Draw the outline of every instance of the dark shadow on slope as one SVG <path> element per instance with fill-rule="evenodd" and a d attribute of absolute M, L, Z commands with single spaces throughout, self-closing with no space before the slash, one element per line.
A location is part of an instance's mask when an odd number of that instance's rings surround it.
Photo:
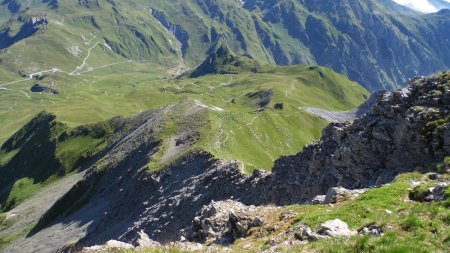
<path fill-rule="evenodd" d="M 263 110 L 269 105 L 274 94 L 274 92 L 272 89 L 268 89 L 266 90 L 261 90 L 256 92 L 252 92 L 245 95 L 251 101 L 250 103 L 259 110 Z"/>
<path fill-rule="evenodd" d="M 58 0 L 44 0 L 41 2 L 46 3 L 47 3 L 47 5 L 53 9 L 55 9 L 59 7 L 59 5 Z"/>
<path fill-rule="evenodd" d="M 102 144 L 106 142 L 111 133 L 119 121 L 119 118 L 114 118 L 110 120 L 93 124 L 81 126 L 72 129 L 63 124 L 58 122 L 55 115 L 44 112 L 41 112 L 4 143 L 0 149 L 0 155 L 5 156 L 13 155 L 11 159 L 0 166 L 0 202 L 3 211 L 7 211 L 19 204 L 16 199 L 9 199 L 13 188 L 19 180 L 26 178 L 31 180 L 33 185 L 44 184 L 50 179 L 56 180 L 74 171 L 82 171 L 88 168 L 96 161 L 103 156 L 106 151 Z M 80 150 L 73 148 L 63 153 L 58 147 L 62 144 L 85 137 L 90 137 L 90 143 L 84 143 L 91 150 L 85 150 L 85 147 L 76 147 Z M 32 186 L 15 186 L 22 191 L 32 191 Z M 30 196 L 35 193 L 29 192 Z M 92 143 L 96 145 L 89 145 Z"/>
<path fill-rule="evenodd" d="M 43 27 L 45 27 L 48 23 L 47 19 L 42 17 L 33 17 L 23 24 L 19 31 L 14 35 L 10 35 L 11 29 L 7 28 L 0 32 L 0 50 L 3 49 L 7 48 L 16 43 L 19 41 L 23 40 L 32 36 L 36 33 Z"/>
<path fill-rule="evenodd" d="M 137 170 L 141 169 L 147 165 L 150 159 L 150 155 L 154 153 L 160 145 L 159 141 L 154 143 L 144 144 L 131 152 L 118 164 L 113 168 L 109 170 L 91 171 L 83 180 L 78 183 L 66 194 L 51 207 L 41 218 L 32 230 L 26 237 L 32 236 L 44 228 L 58 221 L 63 220 L 86 206 L 92 205 L 96 205 L 96 198 L 100 194 L 106 196 L 102 197 L 103 201 L 107 200 L 114 201 L 114 190 L 110 189 L 117 184 L 122 183 L 120 179 L 117 182 L 117 178 L 123 178 L 125 180 L 130 180 Z M 98 212 L 95 217 L 86 214 L 86 219 L 80 218 L 75 220 L 81 224 L 88 223 L 97 217 L 101 217 L 102 212 Z M 95 226 L 100 219 L 96 219 L 92 226 Z M 89 212 L 89 208 L 84 208 L 88 210 L 85 210 Z M 132 187 L 130 183 L 129 187 Z"/>
<path fill-rule="evenodd" d="M 20 9 L 21 5 L 20 4 L 17 0 L 5 0 L 0 4 L 3 5 L 7 5 L 8 10 L 12 13 L 17 13 Z"/>
<path fill-rule="evenodd" d="M 2 210 L 6 211 L 10 209 L 16 204 L 15 201 L 9 203 L 5 203 L 10 192 L 16 181 L 22 178 L 31 178 L 35 184 L 41 183 L 45 181 L 53 175 L 63 176 L 65 172 L 62 165 L 55 156 L 56 144 L 52 137 L 53 132 L 62 130 L 66 127 L 55 121 L 55 116 L 44 112 L 38 115 L 8 140 L 4 143 L 0 151 L 3 153 L 18 152 L 6 165 L 0 167 L 0 199 L 2 206 Z"/>

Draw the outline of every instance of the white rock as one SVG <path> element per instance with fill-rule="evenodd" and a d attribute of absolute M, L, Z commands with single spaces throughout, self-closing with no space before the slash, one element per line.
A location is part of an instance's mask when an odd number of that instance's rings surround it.
<path fill-rule="evenodd" d="M 420 181 L 409 180 L 408 182 L 410 186 L 414 188 L 415 187 L 419 186 L 421 183 Z"/>
<path fill-rule="evenodd" d="M 83 248 L 81 252 L 84 253 L 90 253 L 97 252 L 103 249 L 103 246 L 97 245 L 89 247 L 87 247 Z"/>
<path fill-rule="evenodd" d="M 320 227 L 319 233 L 322 234 L 327 235 L 331 237 L 348 237 L 353 236 L 357 234 L 357 232 L 349 229 L 347 223 L 344 222 L 339 219 L 334 219 L 336 220 L 332 220 L 326 221 L 327 222 L 321 224 Z"/>
<path fill-rule="evenodd" d="M 325 199 L 326 195 L 318 195 L 312 199 L 311 202 L 313 204 L 321 204 L 325 203 Z"/>
<path fill-rule="evenodd" d="M 134 249 L 134 246 L 130 244 L 122 242 L 115 240 L 111 240 L 106 243 L 106 246 L 109 248 L 128 249 Z"/>
<path fill-rule="evenodd" d="M 139 238 L 137 242 L 138 246 L 138 248 L 154 248 L 161 247 L 161 244 L 158 242 L 151 240 L 147 234 L 142 230 L 139 233 L 138 231 Z"/>
<path fill-rule="evenodd" d="M 339 203 L 340 202 L 356 198 L 362 194 L 367 191 L 367 189 L 363 189 L 349 190 L 342 187 L 331 187 L 327 192 L 325 196 L 324 203 L 327 204 Z"/>

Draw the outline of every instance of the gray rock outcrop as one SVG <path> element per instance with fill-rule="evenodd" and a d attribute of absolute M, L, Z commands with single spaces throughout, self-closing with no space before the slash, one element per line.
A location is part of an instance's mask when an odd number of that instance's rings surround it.
<path fill-rule="evenodd" d="M 381 94 L 370 111 L 365 113 L 362 117 L 352 122 L 331 124 L 324 129 L 322 138 L 311 145 L 306 146 L 300 154 L 280 158 L 275 163 L 272 175 L 265 177 L 266 183 L 260 185 L 262 193 L 258 195 L 265 196 L 265 202 L 274 202 L 278 204 L 286 204 L 303 202 L 311 199 L 318 195 L 323 195 L 332 187 L 343 187 L 347 189 L 359 189 L 382 184 L 389 182 L 398 174 L 411 171 L 420 171 L 425 172 L 430 170 L 426 165 L 441 162 L 450 152 L 450 73 L 446 72 L 427 78 L 415 78 L 409 87 L 392 92 Z"/>
<path fill-rule="evenodd" d="M 423 182 L 420 182 L 416 187 L 410 191 L 409 196 L 410 199 L 416 201 L 424 202 L 443 201 L 445 198 L 447 189 L 450 187 L 450 183 L 448 182 L 442 182 L 436 183 L 432 186 L 427 184 Z"/>
<path fill-rule="evenodd" d="M 366 189 L 361 189 L 349 190 L 342 187 L 334 187 L 330 188 L 325 196 L 324 203 L 327 204 L 339 203 L 340 202 L 353 199 L 357 197 L 366 191 Z"/>
<path fill-rule="evenodd" d="M 382 236 L 384 232 L 383 227 L 380 226 L 376 224 L 371 224 L 371 225 L 364 227 L 357 232 L 361 235 Z"/>
<path fill-rule="evenodd" d="M 228 201 L 213 202 L 206 206 L 204 206 L 194 219 L 193 229 L 192 234 L 188 237 L 194 240 L 202 242 L 208 241 L 212 241 L 216 243 L 225 244 L 232 243 L 235 239 L 246 237 L 250 228 L 262 226 L 264 222 L 260 216 L 261 209 L 254 206 L 246 206 L 241 203 L 235 201 L 227 200 Z"/>
<path fill-rule="evenodd" d="M 346 223 L 339 219 L 334 219 L 336 220 L 330 220 L 325 222 L 321 224 L 319 230 L 319 234 L 328 236 L 333 237 L 349 237 L 353 236 L 357 234 L 357 232 L 349 229 L 347 223 Z"/>

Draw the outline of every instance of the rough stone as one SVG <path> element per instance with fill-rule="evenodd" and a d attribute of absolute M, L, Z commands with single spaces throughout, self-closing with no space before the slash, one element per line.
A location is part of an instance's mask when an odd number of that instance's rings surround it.
<path fill-rule="evenodd" d="M 360 230 L 357 232 L 361 235 L 366 235 L 379 236 L 383 235 L 384 231 L 382 227 L 375 224 L 374 224 L 364 227 Z"/>
<path fill-rule="evenodd" d="M 259 215 L 258 208 L 251 206 L 246 206 L 241 203 L 230 200 L 225 201 L 213 202 L 210 205 L 204 206 L 194 219 L 193 224 L 193 231 L 189 238 L 199 242 L 212 241 L 224 244 L 233 242 L 236 239 L 246 237 L 249 229 L 253 227 L 258 227 L 263 225 L 264 221 Z"/>
<path fill-rule="evenodd" d="M 313 198 L 310 202 L 312 204 L 323 204 L 325 203 L 326 195 L 317 195 L 317 196 Z"/>
<path fill-rule="evenodd" d="M 445 198 L 446 189 L 449 187 L 449 183 L 447 182 L 441 182 L 443 183 L 439 183 L 432 189 L 433 199 L 436 201 L 443 201 Z"/>
<path fill-rule="evenodd" d="M 291 231 L 294 233 L 294 237 L 298 240 L 303 240 L 301 241 L 308 240 L 309 240 L 313 232 L 309 226 L 305 225 L 301 225 L 296 227 Z"/>
<path fill-rule="evenodd" d="M 353 236 L 357 234 L 357 232 L 349 229 L 347 223 L 344 222 L 338 219 L 334 219 L 336 220 L 332 220 L 326 221 L 327 222 L 321 224 L 319 228 L 319 234 L 324 235 L 326 235 L 332 237 L 349 237 Z"/>
<path fill-rule="evenodd" d="M 332 204 L 337 203 L 356 198 L 357 197 L 366 191 L 366 189 L 349 190 L 342 187 L 334 187 L 330 188 L 325 196 L 324 202 L 322 203 L 328 204 Z"/>
<path fill-rule="evenodd" d="M 148 235 L 142 230 L 138 233 L 139 238 L 137 241 L 137 248 L 157 248 L 162 246 L 160 243 L 150 239 Z"/>
<path fill-rule="evenodd" d="M 122 242 L 115 240 L 111 240 L 106 243 L 106 247 L 109 248 L 127 249 L 133 249 L 134 247 L 134 246 L 128 243 Z"/>

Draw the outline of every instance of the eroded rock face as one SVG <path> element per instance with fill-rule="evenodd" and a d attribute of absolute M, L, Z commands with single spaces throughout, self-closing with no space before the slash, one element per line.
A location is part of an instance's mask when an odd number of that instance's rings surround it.
<path fill-rule="evenodd" d="M 254 206 L 246 206 L 241 203 L 230 200 L 225 201 L 213 202 L 206 206 L 204 206 L 194 219 L 192 233 L 189 237 L 194 240 L 202 242 L 209 241 L 223 244 L 232 243 L 235 239 L 246 237 L 250 228 L 263 226 L 264 220 L 260 217 L 261 209 Z"/>
<path fill-rule="evenodd" d="M 143 249 L 144 248 L 157 248 L 162 246 L 161 244 L 155 241 L 150 239 L 148 235 L 142 230 L 138 232 L 139 238 L 137 241 L 137 248 Z"/>
<path fill-rule="evenodd" d="M 429 78 L 418 78 L 413 80 L 411 86 L 394 92 L 380 94 L 375 105 L 360 118 L 351 123 L 334 123 L 324 129 L 322 139 L 304 148 L 303 152 L 296 155 L 281 158 L 275 162 L 273 172 L 263 190 L 267 192 L 267 202 L 274 202 L 278 204 L 286 204 L 302 202 L 313 198 L 318 195 L 324 195 L 330 187 L 340 186 L 349 189 L 358 189 L 390 182 L 397 174 L 415 170 L 426 171 L 426 165 L 442 161 L 450 152 L 450 73 L 446 72 Z"/>

